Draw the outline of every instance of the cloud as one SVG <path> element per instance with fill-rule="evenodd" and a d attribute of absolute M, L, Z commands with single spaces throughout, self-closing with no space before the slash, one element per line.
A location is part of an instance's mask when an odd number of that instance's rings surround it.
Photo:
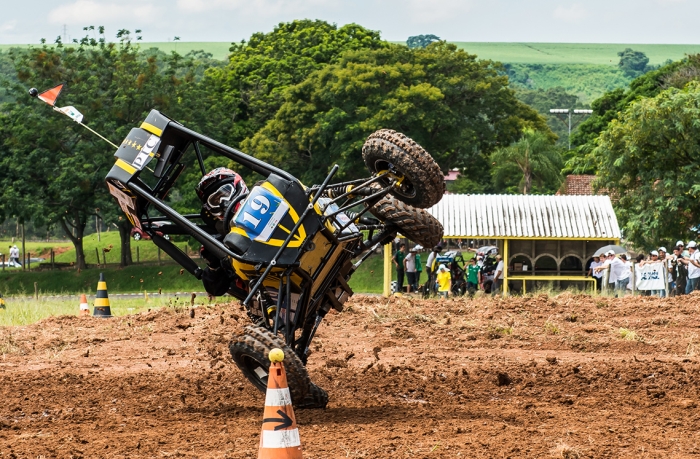
<path fill-rule="evenodd" d="M 60 6 L 49 12 L 48 19 L 50 23 L 59 24 L 71 24 L 84 26 L 91 25 L 104 25 L 100 22 L 119 20 L 125 20 L 145 22 L 153 22 L 158 16 L 158 9 L 146 1 L 126 1 L 118 3 L 112 3 L 95 0 L 78 0 L 72 3 Z"/>
<path fill-rule="evenodd" d="M 457 17 L 464 15 L 471 11 L 472 7 L 472 2 L 463 0 L 438 0 L 429 2 L 424 0 L 409 0 L 406 5 L 412 22 L 418 24 L 429 24 L 440 23 L 444 21 L 453 20 Z"/>
<path fill-rule="evenodd" d="M 340 5 L 340 0 L 177 0 L 176 4 L 178 9 L 184 12 L 191 13 L 200 13 L 208 11 L 234 11 L 241 15 L 274 16 L 282 14 L 298 15 L 316 11 L 320 8 Z"/>
<path fill-rule="evenodd" d="M 15 29 L 17 24 L 17 20 L 10 20 L 0 24 L 0 33 L 7 32 L 11 32 Z"/>
<path fill-rule="evenodd" d="M 554 18 L 568 22 L 577 22 L 589 16 L 588 11 L 578 3 L 574 3 L 568 7 L 559 6 L 554 10 L 553 15 Z"/>

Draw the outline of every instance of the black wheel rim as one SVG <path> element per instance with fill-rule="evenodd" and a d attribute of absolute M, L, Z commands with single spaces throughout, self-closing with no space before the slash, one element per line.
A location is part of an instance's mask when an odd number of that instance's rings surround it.
<path fill-rule="evenodd" d="M 269 368 L 260 363 L 254 356 L 248 355 L 242 355 L 240 360 L 242 368 L 246 371 L 252 381 L 260 390 L 264 391 L 267 387 Z"/>
<path fill-rule="evenodd" d="M 375 171 L 373 172 L 378 173 L 383 171 L 387 171 L 392 175 L 401 178 L 401 185 L 393 189 L 393 192 L 407 198 L 414 198 L 416 195 L 416 190 L 409 177 L 400 171 L 397 171 L 392 163 L 384 160 L 377 160 L 374 164 Z M 390 184 L 389 178 L 383 178 L 379 181 L 385 185 L 385 186 Z"/>

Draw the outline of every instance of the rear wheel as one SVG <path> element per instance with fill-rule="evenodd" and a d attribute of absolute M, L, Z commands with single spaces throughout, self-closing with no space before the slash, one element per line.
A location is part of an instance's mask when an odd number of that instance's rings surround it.
<path fill-rule="evenodd" d="M 404 203 L 393 197 L 388 196 L 383 198 L 371 207 L 369 211 L 383 222 L 395 225 L 403 236 L 425 247 L 434 247 L 441 241 L 443 234 L 443 227 L 439 221 L 425 210 L 416 208 Z"/>
<path fill-rule="evenodd" d="M 133 235 L 133 239 L 136 241 L 142 240 L 140 239 L 142 238 L 140 233 L 136 232 Z"/>
<path fill-rule="evenodd" d="M 429 208 L 439 202 L 445 192 L 444 176 L 434 159 L 419 145 L 407 136 L 392 130 L 384 129 L 376 132 L 369 136 L 362 149 L 363 159 L 370 172 L 374 174 L 385 173 L 379 183 L 386 187 L 392 179 L 397 181 L 397 185 L 390 192 L 400 200 L 410 205 L 420 208 Z"/>
<path fill-rule="evenodd" d="M 267 382 L 270 364 L 269 353 L 273 348 L 279 348 L 283 350 L 285 357 L 283 362 L 292 401 L 296 405 L 305 398 L 312 384 L 310 380 L 306 369 L 296 353 L 286 346 L 283 340 L 268 330 L 261 327 L 250 325 L 245 327 L 243 335 L 234 336 L 229 346 L 233 360 L 247 379 L 263 392 L 267 391 Z"/>

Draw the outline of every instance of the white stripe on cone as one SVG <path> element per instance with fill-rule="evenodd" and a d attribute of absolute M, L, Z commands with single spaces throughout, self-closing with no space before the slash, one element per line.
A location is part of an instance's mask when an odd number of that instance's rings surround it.
<path fill-rule="evenodd" d="M 288 388 L 274 389 L 268 388 L 266 394 L 265 406 L 271 406 L 275 407 L 282 406 L 287 406 L 292 404 L 291 399 L 290 393 Z"/>
<path fill-rule="evenodd" d="M 290 430 L 282 430 L 276 431 L 262 430 L 262 448 L 281 448 L 300 447 L 300 439 L 298 429 L 297 428 Z"/>

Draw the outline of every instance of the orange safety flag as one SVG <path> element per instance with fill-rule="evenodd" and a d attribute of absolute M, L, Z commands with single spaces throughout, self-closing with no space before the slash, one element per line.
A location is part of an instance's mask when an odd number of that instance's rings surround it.
<path fill-rule="evenodd" d="M 271 364 L 268 377 L 268 386 L 266 395 L 264 415 L 258 459 L 303 459 L 299 433 L 294 414 L 289 390 L 283 365 L 280 361 Z"/>
<path fill-rule="evenodd" d="M 37 97 L 41 100 L 54 107 L 56 101 L 60 94 L 63 88 L 64 84 L 63 83 L 58 85 L 39 94 Z"/>

